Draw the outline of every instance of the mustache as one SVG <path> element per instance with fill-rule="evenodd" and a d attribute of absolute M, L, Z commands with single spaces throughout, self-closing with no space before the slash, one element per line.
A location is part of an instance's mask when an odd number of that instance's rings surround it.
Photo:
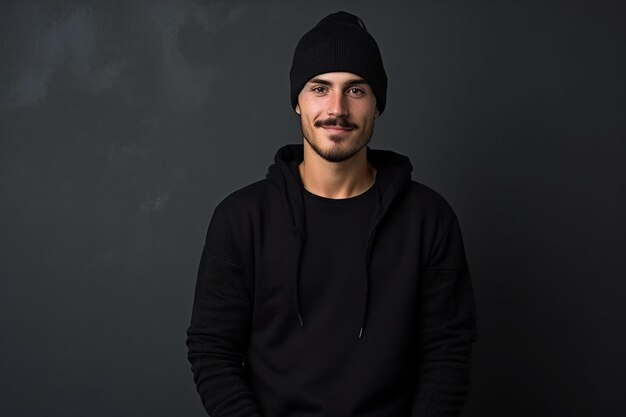
<path fill-rule="evenodd" d="M 338 126 L 346 128 L 350 128 L 355 129 L 359 126 L 347 120 L 340 118 L 328 118 L 330 119 L 320 120 L 314 122 L 314 126 L 318 127 L 329 126 Z"/>

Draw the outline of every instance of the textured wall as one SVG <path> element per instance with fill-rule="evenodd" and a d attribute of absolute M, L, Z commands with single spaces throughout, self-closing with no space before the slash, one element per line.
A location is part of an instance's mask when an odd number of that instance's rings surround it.
<path fill-rule="evenodd" d="M 450 201 L 460 218 L 477 297 L 481 338 L 475 348 L 474 385 L 465 416 L 619 416 L 624 408 L 626 266 L 625 185 L 626 96 L 625 5 L 617 1 L 472 1 L 390 2 L 276 1 L 1 1 L 0 15 L 0 416 L 204 416 L 186 360 L 185 331 L 189 320 L 195 275 L 206 229 L 214 205 L 232 190 L 263 177 L 278 146 L 301 142 L 297 119 L 289 105 L 288 70 L 298 38 L 324 15 L 343 9 L 360 15 L 379 43 L 390 80 L 387 111 L 378 121 L 371 146 L 406 153 L 414 164 L 414 178 L 438 190 Z"/>

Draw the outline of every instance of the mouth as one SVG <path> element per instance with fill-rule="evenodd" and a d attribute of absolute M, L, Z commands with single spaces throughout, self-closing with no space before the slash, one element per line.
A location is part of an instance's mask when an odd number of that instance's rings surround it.
<path fill-rule="evenodd" d="M 331 133 L 337 133 L 348 132 L 353 130 L 354 129 L 349 127 L 333 126 L 323 126 L 322 128 L 327 131 Z"/>
<path fill-rule="evenodd" d="M 316 121 L 315 124 L 316 127 L 324 129 L 328 133 L 334 135 L 344 135 L 357 128 L 357 125 L 347 120 L 336 118 L 337 119 L 330 118 L 332 119 L 320 120 Z"/>

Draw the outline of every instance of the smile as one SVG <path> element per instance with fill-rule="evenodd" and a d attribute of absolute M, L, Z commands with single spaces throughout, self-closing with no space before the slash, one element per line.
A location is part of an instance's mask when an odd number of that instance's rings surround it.
<path fill-rule="evenodd" d="M 350 130 L 354 130 L 352 128 L 337 126 L 323 126 L 322 128 L 330 133 L 346 133 L 352 131 Z"/>

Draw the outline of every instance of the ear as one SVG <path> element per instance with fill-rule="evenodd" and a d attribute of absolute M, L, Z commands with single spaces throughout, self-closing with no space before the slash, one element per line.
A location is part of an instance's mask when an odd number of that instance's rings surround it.
<path fill-rule="evenodd" d="M 379 110 L 377 109 L 376 108 L 375 117 L 376 119 L 380 114 Z"/>
<path fill-rule="evenodd" d="M 300 108 L 298 103 L 295 108 L 295 112 L 299 115 L 300 115 Z"/>

